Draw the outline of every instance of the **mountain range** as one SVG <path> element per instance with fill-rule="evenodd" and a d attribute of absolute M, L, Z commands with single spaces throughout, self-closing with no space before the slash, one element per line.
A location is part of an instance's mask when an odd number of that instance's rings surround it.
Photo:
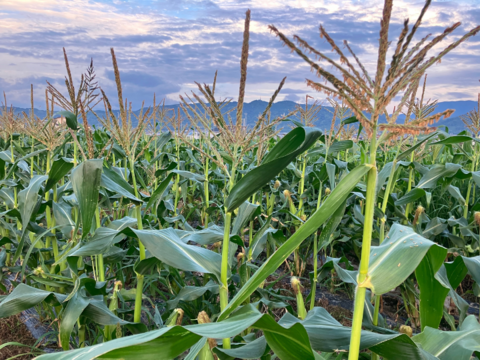
<path fill-rule="evenodd" d="M 457 133 L 466 129 L 465 125 L 461 120 L 460 116 L 465 114 L 477 108 L 478 103 L 475 101 L 445 101 L 437 104 L 435 113 L 444 111 L 448 109 L 455 109 L 454 113 L 449 119 L 441 120 L 434 126 L 444 126 L 448 127 L 450 133 Z M 244 123 L 248 127 L 252 127 L 258 116 L 262 114 L 267 105 L 267 101 L 255 100 L 249 103 L 245 103 L 243 109 Z M 333 108 L 329 106 L 322 106 L 313 125 L 323 130 L 329 129 L 331 124 Z M 280 101 L 273 104 L 271 108 L 271 115 L 272 119 L 287 114 L 300 105 L 292 101 Z M 89 124 L 99 128 L 101 125 L 96 117 L 93 113 L 87 113 Z M 236 102 L 231 102 L 224 107 L 224 111 L 231 111 L 230 115 L 234 120 L 235 114 Z M 34 108 L 34 114 L 41 118 L 46 117 L 46 111 Z M 23 112 L 30 113 L 30 109 L 13 107 L 14 112 L 20 114 Z M 173 105 L 164 105 L 168 109 L 177 110 L 179 106 L 177 103 Z M 99 117 L 105 117 L 105 111 L 97 109 L 95 111 Z M 286 129 L 289 127 L 289 123 L 285 122 L 279 126 Z M 403 123 L 404 117 L 400 115 L 398 122 Z M 385 122 L 385 117 L 380 117 L 380 122 Z M 114 110 L 114 113 L 118 114 L 118 110 Z M 139 110 L 134 112 L 138 114 Z"/>

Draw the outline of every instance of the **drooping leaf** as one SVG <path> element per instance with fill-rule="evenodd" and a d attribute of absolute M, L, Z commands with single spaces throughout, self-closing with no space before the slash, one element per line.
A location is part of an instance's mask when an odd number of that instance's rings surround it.
<path fill-rule="evenodd" d="M 453 135 L 441 140 L 430 144 L 433 145 L 448 145 L 466 142 L 472 142 L 473 138 L 469 136 L 463 135 Z"/>
<path fill-rule="evenodd" d="M 173 173 L 177 174 L 186 179 L 198 182 L 203 182 L 205 181 L 205 177 L 202 175 L 193 173 L 188 171 L 180 170 L 171 170 L 171 173 Z"/>
<path fill-rule="evenodd" d="M 218 352 L 225 354 L 229 356 L 234 359 L 260 359 L 264 354 L 266 350 L 267 343 L 265 338 L 266 337 L 262 336 L 242 346 L 233 349 L 229 349 L 215 348 L 215 351 L 218 355 Z"/>
<path fill-rule="evenodd" d="M 480 325 L 473 315 L 469 315 L 462 325 L 457 331 L 448 332 L 426 327 L 423 332 L 413 337 L 412 340 L 419 344 L 424 350 L 441 360 L 448 360 L 452 359 L 461 360 L 469 360 L 474 351 L 478 351 L 480 344 Z"/>
<path fill-rule="evenodd" d="M 89 256 L 93 255 L 104 254 L 114 245 L 117 240 L 120 241 L 126 236 L 120 232 L 129 226 L 133 226 L 137 224 L 137 219 L 128 216 L 114 221 L 106 227 L 101 227 L 97 229 L 91 239 L 85 244 L 79 248 L 72 251 L 69 255 L 69 257 Z"/>
<path fill-rule="evenodd" d="M 424 175 L 417 185 L 417 189 L 418 188 L 426 189 L 435 187 L 438 180 L 441 178 L 454 176 L 457 172 L 462 166 L 460 164 L 446 163 L 445 165 L 439 164 L 433 165 L 431 169 Z"/>
<path fill-rule="evenodd" d="M 167 301 L 169 309 L 173 309 L 177 307 L 180 301 L 192 301 L 204 295 L 208 290 L 213 294 L 218 294 L 219 290 L 219 286 L 211 280 L 204 286 L 200 287 L 190 286 L 186 286 L 181 289 L 178 293 L 174 299 Z"/>
<path fill-rule="evenodd" d="M 465 200 L 460 191 L 458 187 L 451 185 L 450 184 L 447 188 L 448 192 L 459 202 L 459 205 L 464 206 L 466 201 Z"/>
<path fill-rule="evenodd" d="M 45 191 L 52 189 L 54 185 L 58 183 L 74 166 L 72 159 L 62 158 L 54 161 L 48 175 L 48 179 L 45 186 Z"/>
<path fill-rule="evenodd" d="M 0 199 L 2 199 L 10 209 L 14 207 L 14 193 L 13 189 L 9 188 L 1 188 L 0 191 Z"/>
<path fill-rule="evenodd" d="M 424 257 L 431 248 L 435 248 L 430 251 L 437 251 L 436 247 L 442 248 L 441 246 L 417 234 L 409 227 L 398 224 L 394 224 L 391 228 L 383 243 L 378 246 L 372 246 L 371 250 L 369 267 L 366 281 L 358 286 L 369 288 L 376 294 L 380 295 L 388 292 L 405 281 L 408 276 L 413 273 Z"/>
<path fill-rule="evenodd" d="M 441 233 L 448 227 L 448 225 L 444 219 L 441 219 L 437 217 L 429 221 L 425 229 L 422 233 L 422 236 L 429 238 L 433 236 L 439 235 Z"/>
<path fill-rule="evenodd" d="M 194 271 L 214 274 L 220 280 L 220 272 L 221 256 L 217 253 L 201 247 L 185 244 L 178 236 L 172 228 L 161 230 L 134 230 L 135 234 L 144 245 L 147 250 L 154 256 L 163 262 L 178 269 L 189 271 Z"/>
<path fill-rule="evenodd" d="M 77 116 L 73 113 L 69 111 L 63 110 L 65 111 L 59 111 L 57 114 L 62 116 L 65 117 L 67 126 L 72 130 L 75 131 L 79 129 L 78 126 Z"/>
<path fill-rule="evenodd" d="M 47 291 L 38 289 L 21 283 L 2 301 L 0 303 L 0 318 L 3 318 L 15 315 L 36 305 L 44 301 L 57 306 L 65 300 L 67 296 L 65 295 Z"/>
<path fill-rule="evenodd" d="M 395 205 L 398 206 L 405 205 L 409 203 L 413 202 L 425 196 L 426 194 L 425 190 L 424 190 L 420 188 L 416 188 L 410 191 L 402 197 L 399 200 L 395 201 Z"/>
<path fill-rule="evenodd" d="M 104 167 L 101 176 L 101 186 L 112 192 L 114 192 L 121 196 L 125 197 L 131 200 L 135 204 L 141 204 L 143 201 L 135 196 L 135 192 L 133 187 L 119 174 L 115 171 L 111 169 Z"/>
<path fill-rule="evenodd" d="M 312 347 L 315 351 L 330 352 L 344 351 L 349 349 L 351 328 L 342 325 L 336 320 L 323 308 L 317 307 L 308 313 L 307 316 L 303 321 L 288 313 L 278 322 L 283 326 L 291 326 L 291 324 L 302 324 L 306 330 Z M 396 334 L 380 334 L 367 331 L 362 331 L 361 336 L 360 349 L 370 349 L 381 356 L 390 359 L 409 360 L 411 359 L 424 360 L 420 350 L 412 340 L 407 335 L 395 333 Z"/>

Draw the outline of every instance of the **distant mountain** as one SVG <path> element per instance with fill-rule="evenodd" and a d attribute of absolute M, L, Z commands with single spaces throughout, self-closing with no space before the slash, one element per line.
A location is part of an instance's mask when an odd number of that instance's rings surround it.
<path fill-rule="evenodd" d="M 459 116 L 465 114 L 477 107 L 477 101 L 447 101 L 445 102 L 439 102 L 437 107 L 436 112 L 441 112 L 448 109 L 454 109 L 455 113 L 448 119 L 439 121 L 436 126 L 444 125 L 448 127 L 450 133 L 457 133 L 466 129 Z M 256 100 L 244 104 L 243 114 L 247 127 L 252 127 L 258 116 L 262 114 L 268 103 L 261 100 Z M 292 101 L 280 101 L 273 104 L 271 108 L 271 117 L 273 118 L 285 115 L 294 110 L 299 104 Z M 323 130 L 330 128 L 333 109 L 332 107 L 324 106 L 319 113 L 314 125 Z M 231 102 L 223 108 L 225 112 L 231 111 L 230 116 L 235 120 L 237 102 Z M 88 118 L 89 124 L 98 127 L 102 126 L 93 113 L 89 113 Z M 35 115 L 42 118 L 46 116 L 46 110 L 34 109 Z M 14 107 L 14 111 L 18 114 L 23 112 L 30 113 L 30 109 L 18 108 Z M 99 117 L 105 117 L 105 111 L 96 108 L 96 112 Z M 165 105 L 167 109 L 178 110 L 179 104 L 173 105 Z M 279 126 L 287 130 L 290 124 L 286 122 Z M 385 118 L 381 117 L 379 122 L 385 122 Z M 403 118 L 401 116 L 398 121 L 403 122 Z M 114 111 L 118 116 L 118 109 Z M 139 110 L 134 112 L 138 114 Z"/>

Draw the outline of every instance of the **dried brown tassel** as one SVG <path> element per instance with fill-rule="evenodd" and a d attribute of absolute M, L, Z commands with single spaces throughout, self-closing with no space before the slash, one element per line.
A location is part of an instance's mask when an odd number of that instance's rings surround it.
<path fill-rule="evenodd" d="M 118 98 L 120 110 L 121 118 L 122 116 L 122 121 L 126 120 L 125 107 L 124 109 L 121 81 L 118 66 L 117 61 L 114 50 L 115 49 L 111 48 L 111 53 L 114 70 L 115 80 L 117 88 Z"/>
<path fill-rule="evenodd" d="M 76 113 L 75 94 L 75 89 L 73 83 L 73 79 L 72 77 L 68 59 L 67 54 L 65 48 L 63 48 L 64 57 L 68 78 L 65 79 L 66 81 L 67 88 L 74 112 L 75 113 Z"/>
<path fill-rule="evenodd" d="M 89 126 L 87 116 L 82 102 L 81 101 L 79 102 L 81 114 L 82 115 L 85 133 L 85 135 L 87 142 L 87 147 L 88 155 L 89 159 L 93 159 L 95 157 L 94 152 L 94 147 L 92 135 L 91 130 Z"/>
<path fill-rule="evenodd" d="M 374 92 L 376 96 L 378 96 L 381 88 L 381 83 L 384 73 L 386 65 L 386 57 L 389 43 L 388 40 L 388 35 L 389 27 L 393 4 L 393 0 L 385 0 L 383 12 L 383 16 L 381 22 L 380 37 L 380 41 L 378 57 L 377 62 L 377 71 L 375 79 L 375 88 Z M 372 114 L 374 115 L 373 119 L 376 119 L 377 114 Z"/>
<path fill-rule="evenodd" d="M 243 102 L 244 104 L 245 91 L 247 72 L 247 68 L 249 45 L 249 38 L 250 16 L 250 10 L 247 10 L 246 15 L 244 29 L 242 50 L 241 59 L 241 74 L 240 81 L 239 96 L 237 105 L 236 124 L 237 128 L 242 127 Z"/>

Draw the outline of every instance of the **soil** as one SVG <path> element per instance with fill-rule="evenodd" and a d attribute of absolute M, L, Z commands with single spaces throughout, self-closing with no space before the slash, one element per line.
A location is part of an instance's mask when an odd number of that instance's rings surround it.
<path fill-rule="evenodd" d="M 17 342 L 26 345 L 33 346 L 36 341 L 26 326 L 22 321 L 19 315 L 15 315 L 7 318 L 0 319 L 0 345 L 10 342 Z M 0 351 L 0 360 L 5 360 L 17 355 L 30 353 L 31 349 L 27 347 L 13 346 L 7 346 Z M 33 355 L 25 355 L 14 358 L 16 359 L 23 360 L 33 359 Z M 5 294 L 0 291 L 0 296 Z"/>

